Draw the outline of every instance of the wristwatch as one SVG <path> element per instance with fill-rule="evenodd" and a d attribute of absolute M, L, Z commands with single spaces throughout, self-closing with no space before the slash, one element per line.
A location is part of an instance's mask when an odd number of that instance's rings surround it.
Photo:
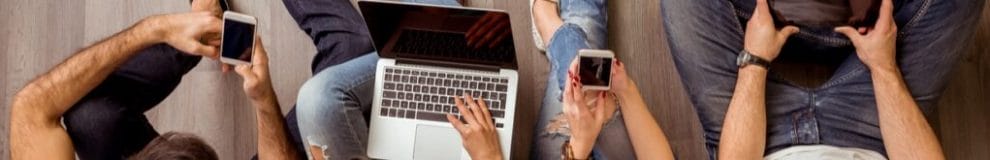
<path fill-rule="evenodd" d="M 738 55 L 736 62 L 736 63 L 740 69 L 741 68 L 751 64 L 764 67 L 764 68 L 769 69 L 770 63 L 770 61 L 759 57 L 754 55 L 748 51 L 746 50 L 742 50 Z"/>

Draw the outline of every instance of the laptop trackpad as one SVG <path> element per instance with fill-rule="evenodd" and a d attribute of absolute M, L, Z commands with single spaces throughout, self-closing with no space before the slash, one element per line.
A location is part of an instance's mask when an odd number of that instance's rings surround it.
<path fill-rule="evenodd" d="M 416 131 L 414 155 L 413 154 L 414 159 L 428 159 L 433 160 L 442 159 L 446 160 L 453 159 L 460 159 L 463 149 L 460 136 L 454 128 L 425 125 L 418 125 Z"/>

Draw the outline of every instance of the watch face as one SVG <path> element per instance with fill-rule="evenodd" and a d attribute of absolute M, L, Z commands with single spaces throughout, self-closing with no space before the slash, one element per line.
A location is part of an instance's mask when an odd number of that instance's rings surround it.
<path fill-rule="evenodd" d="M 740 54 L 739 52 L 739 56 L 737 56 L 736 62 L 737 66 L 741 67 L 745 65 L 746 58 L 750 55 L 745 52 L 741 52 Z"/>

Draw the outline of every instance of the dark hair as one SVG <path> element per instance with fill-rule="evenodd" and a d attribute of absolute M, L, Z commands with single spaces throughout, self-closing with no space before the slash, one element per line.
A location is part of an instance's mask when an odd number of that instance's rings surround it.
<path fill-rule="evenodd" d="M 128 159 L 133 160 L 217 160 L 218 157 L 214 149 L 198 137 L 192 134 L 173 132 L 168 132 L 156 138 L 150 142 L 139 152 Z"/>

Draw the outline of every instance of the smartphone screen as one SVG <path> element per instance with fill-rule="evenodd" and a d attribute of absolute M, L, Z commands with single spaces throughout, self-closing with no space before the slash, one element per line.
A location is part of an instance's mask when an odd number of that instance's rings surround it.
<path fill-rule="evenodd" d="M 602 57 L 585 57 L 581 56 L 579 64 L 579 73 L 581 80 L 582 84 L 589 86 L 609 86 L 611 75 L 611 70 L 612 58 Z"/>
<path fill-rule="evenodd" d="M 223 34 L 221 48 L 222 53 L 221 54 L 224 58 L 234 59 L 246 62 L 251 62 L 251 58 L 253 51 L 253 42 L 255 34 L 255 25 L 252 24 L 229 19 L 224 19 Z"/>

